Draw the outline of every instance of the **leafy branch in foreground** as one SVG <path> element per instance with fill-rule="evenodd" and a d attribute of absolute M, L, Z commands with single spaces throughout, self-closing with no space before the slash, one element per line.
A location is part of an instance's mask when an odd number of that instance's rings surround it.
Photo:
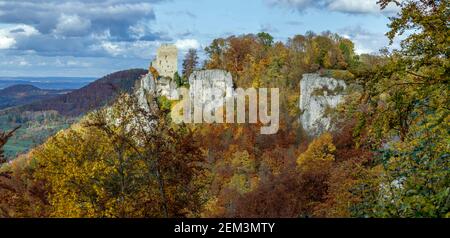
<path fill-rule="evenodd" d="M 51 216 L 60 217 L 188 217 L 197 215 L 202 200 L 199 196 L 202 188 L 196 181 L 202 174 L 202 159 L 200 147 L 192 138 L 191 132 L 183 126 L 172 125 L 165 112 L 156 110 L 144 110 L 133 95 L 121 94 L 115 103 L 110 107 L 91 113 L 79 124 L 55 136 L 35 153 L 40 166 L 37 177 L 47 181 L 50 191 L 49 197 L 54 209 Z"/>
<path fill-rule="evenodd" d="M 7 162 L 5 156 L 4 157 L 4 152 L 3 148 L 6 144 L 8 141 L 20 127 L 21 126 L 19 126 L 8 132 L 0 132 L 0 165 Z"/>

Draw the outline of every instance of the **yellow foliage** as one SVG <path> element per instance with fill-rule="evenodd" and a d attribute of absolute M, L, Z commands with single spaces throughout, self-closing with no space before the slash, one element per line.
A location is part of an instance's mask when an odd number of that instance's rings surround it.
<path fill-rule="evenodd" d="M 150 66 L 149 69 L 149 73 L 151 73 L 154 79 L 158 79 L 160 75 L 159 74 L 159 73 L 154 67 Z"/>
<path fill-rule="evenodd" d="M 331 164 L 331 162 L 334 162 L 335 158 L 333 154 L 336 150 L 336 148 L 333 143 L 333 139 L 331 133 L 326 133 L 321 136 L 313 141 L 308 147 L 306 151 L 300 155 L 297 161 L 298 167 L 302 170 L 307 170 L 316 168 L 320 168 L 322 166 L 326 166 Z"/>
<path fill-rule="evenodd" d="M 40 148 L 36 150 L 34 154 L 39 163 L 41 169 L 37 170 L 36 177 L 47 180 L 51 185 L 50 202 L 53 208 L 52 216 L 59 217 L 108 217 L 110 214 L 96 212 L 97 206 L 105 196 L 104 191 L 99 185 L 107 179 L 112 173 L 112 167 L 108 165 L 112 150 L 110 145 L 111 141 L 103 134 L 98 131 L 90 130 L 88 134 L 86 129 L 76 126 L 73 128 L 59 133 Z"/>

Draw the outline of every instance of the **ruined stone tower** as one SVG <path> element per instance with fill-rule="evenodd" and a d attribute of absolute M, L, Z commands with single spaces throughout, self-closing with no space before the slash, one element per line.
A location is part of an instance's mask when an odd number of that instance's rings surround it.
<path fill-rule="evenodd" d="M 165 77 L 173 78 L 174 74 L 178 71 L 178 50 L 176 46 L 175 45 L 163 44 L 159 49 L 158 47 L 156 59 L 151 63 L 151 66 L 157 70 L 160 76 Z"/>

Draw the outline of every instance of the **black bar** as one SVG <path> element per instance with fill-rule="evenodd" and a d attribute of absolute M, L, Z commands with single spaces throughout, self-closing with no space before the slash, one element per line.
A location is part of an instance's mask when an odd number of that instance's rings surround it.
<path fill-rule="evenodd" d="M 36 234 L 60 237 L 65 234 L 82 237 L 90 236 L 95 234 L 101 237 L 108 235 L 116 237 L 161 237 L 161 235 L 167 235 L 171 237 L 214 237 L 218 236 L 229 237 L 243 236 L 248 237 L 259 237 L 266 235 L 277 237 L 314 237 L 326 235 L 331 236 L 342 235 L 346 237 L 360 237 L 375 236 L 383 238 L 387 235 L 392 236 L 405 237 L 406 234 L 423 235 L 429 238 L 432 233 L 441 230 L 446 234 L 450 226 L 449 219 L 0 219 L 0 231 L 12 230 L 16 233 L 32 231 Z M 177 231 L 180 226 L 184 229 Z M 203 229 L 207 226 L 207 230 Z"/>

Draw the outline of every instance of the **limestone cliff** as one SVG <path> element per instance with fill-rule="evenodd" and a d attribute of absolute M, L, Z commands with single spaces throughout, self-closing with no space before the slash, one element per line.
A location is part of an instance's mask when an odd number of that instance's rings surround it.
<path fill-rule="evenodd" d="M 143 108 L 147 110 L 149 110 L 147 99 L 147 97 L 149 94 L 153 95 L 157 95 L 157 92 L 156 83 L 151 74 L 149 73 L 140 79 L 139 83 L 136 89 L 135 94 L 137 97 L 139 105 Z"/>
<path fill-rule="evenodd" d="M 304 74 L 300 84 L 300 95 L 299 106 L 301 111 L 300 122 L 307 133 L 311 136 L 316 136 L 322 133 L 333 129 L 331 118 L 329 112 L 342 102 L 347 87 L 346 83 L 342 80 L 326 77 L 322 77 L 318 74 Z M 189 78 L 191 102 L 204 108 L 204 110 L 213 110 L 224 105 L 224 98 L 230 97 L 234 97 L 234 93 L 232 77 L 229 72 L 222 70 L 201 70 L 193 73 Z M 154 80 L 150 73 L 141 79 L 136 92 L 140 105 L 144 108 L 148 109 L 147 99 L 149 95 L 160 96 L 166 96 L 170 99 L 176 96 L 176 86 L 170 83 L 161 82 Z"/>
<path fill-rule="evenodd" d="M 322 77 L 318 74 L 304 74 L 300 84 L 300 101 L 299 106 L 302 113 L 300 117 L 300 122 L 307 133 L 311 136 L 316 136 L 326 131 L 333 129 L 330 116 L 327 115 L 330 110 L 336 108 L 338 104 L 342 102 L 345 89 L 348 87 L 344 81 L 326 77 Z"/>
<path fill-rule="evenodd" d="M 177 86 L 175 82 L 170 78 L 163 77 L 157 80 L 154 79 L 151 73 L 149 73 L 142 77 L 135 92 L 142 107 L 145 103 L 145 97 L 149 95 L 158 96 L 164 96 L 171 100 L 174 100 L 178 98 Z"/>
<path fill-rule="evenodd" d="M 191 99 L 196 105 L 207 106 L 209 111 L 219 107 L 223 106 L 224 100 L 228 97 L 233 97 L 233 85 L 232 76 L 229 72 L 222 70 L 203 70 L 199 71 L 195 71 L 189 78 L 190 94 Z"/>
<path fill-rule="evenodd" d="M 163 78 L 159 78 L 156 82 L 156 88 L 158 95 L 167 97 L 170 100 L 174 100 L 178 99 L 177 85 L 175 81 L 173 79 L 166 77 L 161 77 Z"/>

